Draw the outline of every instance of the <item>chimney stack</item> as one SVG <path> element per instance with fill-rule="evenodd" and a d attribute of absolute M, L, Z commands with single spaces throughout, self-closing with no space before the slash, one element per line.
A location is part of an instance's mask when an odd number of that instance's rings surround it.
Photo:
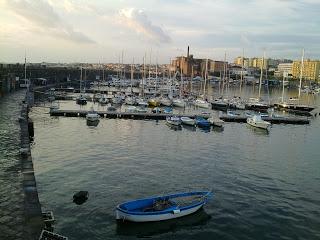
<path fill-rule="evenodd" d="M 189 58 L 189 45 L 188 47 L 187 54 L 187 58 Z"/>

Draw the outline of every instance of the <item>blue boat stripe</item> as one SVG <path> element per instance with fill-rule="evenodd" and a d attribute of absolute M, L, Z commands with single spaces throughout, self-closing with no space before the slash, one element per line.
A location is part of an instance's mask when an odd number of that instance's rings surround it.
<path fill-rule="evenodd" d="M 136 212 L 126 211 L 118 207 L 116 209 L 126 214 L 133 215 L 161 215 L 165 214 L 172 213 L 174 209 L 167 210 L 154 212 Z M 181 208 L 177 208 L 178 211 L 178 209 L 182 212 L 192 208 L 199 207 L 197 206 L 203 205 L 207 202 L 205 201 L 199 203 L 198 204 L 192 205 L 185 207 Z"/>

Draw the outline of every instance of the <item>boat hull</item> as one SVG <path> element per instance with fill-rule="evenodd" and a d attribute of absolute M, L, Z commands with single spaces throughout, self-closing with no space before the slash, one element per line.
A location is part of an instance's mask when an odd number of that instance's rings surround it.
<path fill-rule="evenodd" d="M 193 126 L 195 125 L 195 120 L 190 118 L 181 117 L 181 120 L 183 124 Z"/>
<path fill-rule="evenodd" d="M 251 120 L 251 118 L 248 118 L 247 121 L 247 123 L 251 126 L 262 129 L 268 130 L 270 126 L 270 123 L 266 122 L 256 122 Z"/>
<path fill-rule="evenodd" d="M 212 109 L 221 110 L 226 111 L 228 109 L 228 105 L 229 104 L 225 103 L 212 102 L 211 105 Z"/>
<path fill-rule="evenodd" d="M 184 101 L 177 100 L 173 100 L 173 106 L 178 107 L 184 108 L 186 104 L 185 103 Z"/>
<path fill-rule="evenodd" d="M 200 108 L 202 108 L 209 109 L 210 105 L 209 103 L 195 103 L 195 107 L 196 106 Z"/>
<path fill-rule="evenodd" d="M 218 127 L 223 127 L 224 123 L 224 121 L 218 118 L 217 119 L 213 118 L 209 118 L 208 121 L 209 121 L 211 125 Z"/>
<path fill-rule="evenodd" d="M 204 206 L 212 196 L 212 192 L 208 191 L 198 191 L 194 192 L 186 192 L 168 195 L 135 200 L 127 202 L 120 204 L 116 207 L 116 220 L 138 222 L 151 222 L 168 220 L 177 218 L 185 216 L 193 213 L 197 211 Z"/>
<path fill-rule="evenodd" d="M 125 221 L 140 222 L 151 222 L 168 220 L 177 218 L 185 216 L 193 213 L 197 211 L 202 208 L 205 203 L 202 203 L 197 206 L 193 207 L 189 209 L 180 211 L 177 208 L 177 211 L 172 211 L 171 213 L 167 213 L 159 215 L 158 214 L 150 215 L 136 215 L 128 214 L 124 212 L 117 208 L 116 211 L 116 219 L 119 220 Z"/>

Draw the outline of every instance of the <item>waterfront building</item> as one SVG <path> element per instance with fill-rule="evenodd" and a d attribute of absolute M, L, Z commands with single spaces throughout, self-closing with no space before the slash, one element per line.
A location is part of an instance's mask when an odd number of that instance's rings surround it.
<path fill-rule="evenodd" d="M 318 60 L 312 60 L 308 59 L 304 61 L 303 65 L 302 78 L 306 80 L 317 81 L 317 83 L 320 79 L 320 61 Z M 300 77 L 301 67 L 301 61 L 294 61 L 292 67 L 292 74 L 293 78 L 297 79 Z"/>
<path fill-rule="evenodd" d="M 235 57 L 234 64 L 235 64 L 239 66 L 242 66 L 243 63 L 243 67 L 246 68 L 250 67 L 250 60 L 249 58 L 237 57 L 236 59 Z M 251 62 L 252 64 L 252 61 Z"/>
<path fill-rule="evenodd" d="M 205 71 L 205 67 L 207 60 L 207 59 L 200 59 L 194 58 L 192 54 L 189 54 L 189 48 L 188 46 L 187 56 L 180 56 L 173 60 L 171 62 L 170 70 L 173 72 L 182 72 L 183 75 L 187 76 L 191 76 L 192 70 L 193 68 L 193 72 L 194 76 L 203 76 Z M 223 72 L 225 64 L 227 66 L 228 63 L 223 61 L 218 61 L 210 59 L 208 59 L 208 68 L 208 72 L 213 73 L 218 73 Z"/>
<path fill-rule="evenodd" d="M 284 75 L 290 77 L 292 77 L 292 71 L 293 63 L 282 63 L 278 64 L 277 70 L 275 72 L 275 76 L 278 77 L 282 77 Z"/>

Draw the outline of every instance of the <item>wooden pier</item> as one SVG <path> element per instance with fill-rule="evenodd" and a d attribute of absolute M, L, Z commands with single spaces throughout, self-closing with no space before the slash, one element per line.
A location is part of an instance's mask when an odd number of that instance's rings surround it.
<path fill-rule="evenodd" d="M 264 120 L 269 122 L 273 124 L 309 124 L 310 122 L 310 120 L 306 118 L 287 117 L 279 117 L 275 116 L 273 117 L 260 117 Z M 245 116 L 235 116 L 223 115 L 219 118 L 226 122 L 239 122 L 246 123 L 247 119 L 247 117 Z"/>
<path fill-rule="evenodd" d="M 165 120 L 167 116 L 173 116 L 173 115 L 181 117 L 190 117 L 192 118 L 196 116 L 200 116 L 208 119 L 208 115 L 202 114 L 177 114 L 155 113 L 149 113 L 129 112 L 107 111 L 97 111 L 97 112 L 101 117 L 110 118 L 114 118 L 135 119 L 144 119 L 161 120 Z M 75 117 L 86 117 L 88 111 L 86 110 L 51 110 L 50 113 L 51 116 L 56 116 Z"/>
<path fill-rule="evenodd" d="M 192 118 L 196 116 L 200 116 L 206 118 L 210 117 L 205 114 L 177 114 L 155 113 L 122 112 L 114 111 L 96 111 L 100 116 L 104 118 L 112 118 L 135 119 L 144 119 L 161 120 L 165 120 L 167 116 L 175 115 L 181 117 L 190 117 Z M 282 124 L 280 123 L 289 124 L 308 124 L 310 123 L 309 119 L 305 118 L 287 117 L 262 117 L 262 119 L 270 122 L 274 124 Z M 53 116 L 78 117 L 86 117 L 88 110 L 51 110 L 49 115 Z M 246 122 L 247 117 L 243 116 L 233 116 L 223 115 L 219 117 L 226 122 Z"/>

